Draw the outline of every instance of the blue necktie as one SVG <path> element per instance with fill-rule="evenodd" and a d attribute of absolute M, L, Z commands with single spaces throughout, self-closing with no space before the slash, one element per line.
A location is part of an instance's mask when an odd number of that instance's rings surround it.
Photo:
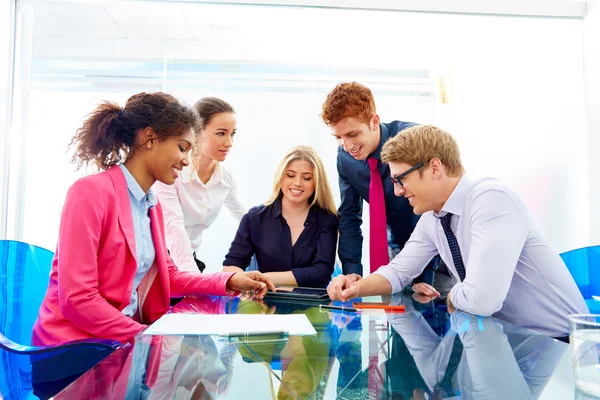
<path fill-rule="evenodd" d="M 453 214 L 448 212 L 447 214 L 439 218 L 448 242 L 451 252 L 454 264 L 458 274 L 461 281 L 464 281 L 465 277 L 465 271 L 464 266 L 461 255 L 459 246 L 456 238 L 450 227 L 451 218 Z"/>
<path fill-rule="evenodd" d="M 451 381 L 456 371 L 462 356 L 463 345 L 457 333 L 455 337 L 451 353 L 445 373 L 441 381 L 437 383 L 434 387 L 437 391 L 442 391 L 444 395 L 448 397 L 456 395 L 453 393 Z"/>

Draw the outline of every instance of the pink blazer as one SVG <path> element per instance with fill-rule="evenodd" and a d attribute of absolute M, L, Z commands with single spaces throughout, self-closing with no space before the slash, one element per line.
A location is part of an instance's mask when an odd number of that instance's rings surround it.
<path fill-rule="evenodd" d="M 62 212 L 57 248 L 52 264 L 49 286 L 33 330 L 32 341 L 34 345 L 53 345 L 77 339 L 96 338 L 108 338 L 124 343 L 129 341 L 146 326 L 120 313 L 129 303 L 137 265 L 134 228 L 128 190 L 124 175 L 117 165 L 106 171 L 79 179 L 69 189 Z M 204 294 L 225 295 L 227 282 L 233 273 L 203 274 L 179 271 L 170 258 L 166 250 L 162 209 L 159 203 L 149 211 L 156 254 L 155 263 L 158 271 L 142 304 L 141 322 L 151 323 L 168 311 L 171 296 L 176 297 L 192 294 Z"/>

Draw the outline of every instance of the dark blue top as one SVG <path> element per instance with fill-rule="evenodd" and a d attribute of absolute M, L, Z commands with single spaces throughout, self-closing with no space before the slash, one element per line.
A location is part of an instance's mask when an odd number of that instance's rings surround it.
<path fill-rule="evenodd" d="M 260 272 L 283 272 L 291 270 L 299 286 L 316 287 L 325 287 L 330 280 L 334 269 L 335 253 L 338 234 L 338 226 L 337 217 L 316 205 L 310 208 L 307 218 L 304 224 L 304 228 L 293 247 L 291 241 L 291 231 L 281 212 L 281 199 L 277 199 L 273 204 L 266 206 L 262 205 L 251 208 L 241 221 L 238 230 L 223 264 L 225 266 L 235 266 L 245 269 L 255 253 Z"/>
<path fill-rule="evenodd" d="M 361 232 L 362 216 L 362 200 L 369 202 L 370 171 L 367 160 L 357 160 L 339 146 L 337 160 L 341 201 L 338 211 L 339 219 L 339 254 L 344 274 L 354 273 L 362 275 L 363 269 L 361 261 L 363 237 Z M 386 221 L 391 230 L 394 242 L 402 248 L 410 236 L 418 220 L 418 216 L 414 214 L 413 210 L 408 201 L 403 197 L 396 197 L 391 179 L 389 166 L 380 162 L 378 168 L 383 183 L 386 211 Z M 373 157 L 381 161 L 380 153 L 383 145 L 388 139 L 395 136 L 398 132 L 418 124 L 408 122 L 394 121 L 380 124 L 381 139 L 378 147 L 369 157 Z"/>

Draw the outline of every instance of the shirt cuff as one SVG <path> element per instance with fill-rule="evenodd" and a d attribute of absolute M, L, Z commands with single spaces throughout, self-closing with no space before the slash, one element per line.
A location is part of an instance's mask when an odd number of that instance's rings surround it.
<path fill-rule="evenodd" d="M 297 284 L 298 287 L 308 286 L 304 278 L 306 274 L 302 271 L 299 269 L 292 269 L 291 271 Z"/>
<path fill-rule="evenodd" d="M 380 275 L 388 280 L 392 287 L 392 294 L 397 293 L 402 291 L 403 287 L 402 282 L 395 271 L 391 267 L 383 266 L 373 273 L 374 274 Z"/>
<path fill-rule="evenodd" d="M 466 311 L 464 305 L 460 304 L 462 303 L 460 299 L 462 294 L 458 294 L 460 289 L 459 286 L 463 283 L 459 282 L 450 290 L 449 294 L 450 300 L 456 310 L 461 310 Z"/>
<path fill-rule="evenodd" d="M 348 275 L 353 273 L 358 275 L 363 276 L 363 268 L 361 264 L 357 263 L 347 263 L 342 267 L 343 273 L 344 275 Z"/>

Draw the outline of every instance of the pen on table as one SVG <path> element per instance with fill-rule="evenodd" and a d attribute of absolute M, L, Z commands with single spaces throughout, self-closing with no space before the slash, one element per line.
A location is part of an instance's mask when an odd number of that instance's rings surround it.
<path fill-rule="evenodd" d="M 342 311 L 349 312 L 357 312 L 357 309 L 353 307 L 343 306 L 320 305 L 319 305 L 320 309 L 325 309 Z"/>

